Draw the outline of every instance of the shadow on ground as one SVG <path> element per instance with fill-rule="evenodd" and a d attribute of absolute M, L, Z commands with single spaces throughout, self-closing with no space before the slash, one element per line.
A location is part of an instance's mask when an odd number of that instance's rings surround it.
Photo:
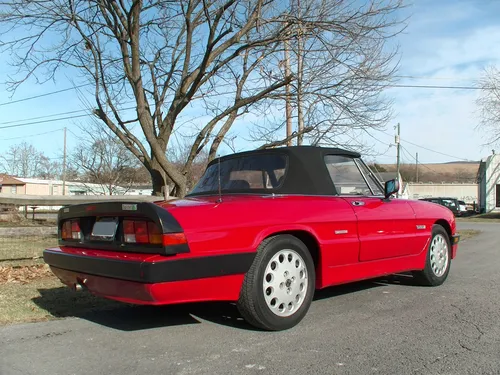
<path fill-rule="evenodd" d="M 213 323 L 244 330 L 257 330 L 243 319 L 234 303 L 224 302 L 196 303 L 166 306 L 143 306 L 126 304 L 94 296 L 86 291 L 76 292 L 66 287 L 39 289 L 40 296 L 33 298 L 33 302 L 52 316 L 57 318 L 76 317 L 87 320 L 106 327 L 123 331 L 133 331 L 180 325 L 198 324 L 205 320 Z M 332 287 L 317 291 L 314 297 L 315 301 L 358 292 L 369 289 L 392 284 L 398 284 L 408 286 L 415 286 L 412 276 L 407 274 L 399 274 L 371 280 L 353 283 Z"/>

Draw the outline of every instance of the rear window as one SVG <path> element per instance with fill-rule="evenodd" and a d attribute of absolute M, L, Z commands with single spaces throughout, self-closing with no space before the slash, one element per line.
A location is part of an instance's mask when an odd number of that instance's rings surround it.
<path fill-rule="evenodd" d="M 231 191 L 240 192 L 256 190 L 273 190 L 282 186 L 287 167 L 287 156 L 273 153 L 238 157 L 224 160 L 219 163 L 216 162 L 209 166 L 190 194 L 215 193 L 219 191 L 219 166 L 220 168 L 220 180 L 221 190 L 226 192 Z"/>

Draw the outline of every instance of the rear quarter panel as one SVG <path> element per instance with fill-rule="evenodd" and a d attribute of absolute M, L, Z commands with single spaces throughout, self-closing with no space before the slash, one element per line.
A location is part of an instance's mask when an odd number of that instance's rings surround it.
<path fill-rule="evenodd" d="M 359 251 L 356 217 L 352 208 L 344 199 L 333 197 L 287 196 L 243 196 L 241 197 L 224 197 L 222 203 L 215 203 L 215 196 L 211 204 L 171 206 L 166 207 L 179 222 L 185 232 L 191 251 L 190 253 L 176 255 L 180 257 L 205 256 L 241 252 L 254 252 L 265 238 L 276 233 L 294 231 L 304 231 L 314 236 L 320 249 L 319 280 L 324 267 L 335 265 L 358 263 Z"/>

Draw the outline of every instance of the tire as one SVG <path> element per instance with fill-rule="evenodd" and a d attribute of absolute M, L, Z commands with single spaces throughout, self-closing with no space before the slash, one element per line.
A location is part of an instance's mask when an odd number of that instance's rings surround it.
<path fill-rule="evenodd" d="M 245 320 L 250 324 L 258 328 L 271 331 L 277 331 L 289 329 L 296 325 L 303 319 L 310 307 L 315 289 L 315 266 L 310 252 L 303 242 L 291 235 L 277 235 L 266 239 L 261 243 L 251 267 L 245 276 L 237 305 L 238 309 Z"/>
<path fill-rule="evenodd" d="M 433 226 L 430 243 L 427 251 L 425 268 L 420 271 L 414 271 L 413 276 L 418 284 L 426 286 L 438 286 L 444 283 L 447 278 L 451 265 L 451 245 L 449 236 L 445 229 L 440 225 L 437 224 Z"/>

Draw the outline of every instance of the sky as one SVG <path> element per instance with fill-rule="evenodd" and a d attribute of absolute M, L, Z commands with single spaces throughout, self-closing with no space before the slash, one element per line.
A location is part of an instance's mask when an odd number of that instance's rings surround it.
<path fill-rule="evenodd" d="M 492 0 L 415 0 L 400 15 L 409 18 L 407 28 L 392 41 L 400 47 L 400 62 L 397 85 L 474 86 L 487 65 L 500 65 L 500 1 Z M 370 145 L 377 155 L 375 159 L 380 163 L 392 163 L 396 161 L 396 149 L 393 144 L 396 123 L 401 125 L 402 162 L 415 163 L 416 152 L 420 163 L 436 163 L 466 160 L 477 161 L 491 153 L 492 146 L 484 146 L 489 136 L 476 129 L 480 119 L 475 101 L 479 95 L 479 90 L 412 88 L 393 87 L 386 90 L 385 95 L 393 101 L 394 117 L 383 132 L 374 131 L 362 140 Z M 59 76 L 56 82 L 48 82 L 42 85 L 29 82 L 23 85 L 12 95 L 3 84 L 14 71 L 7 64 L 9 56 L 0 55 L 0 156 L 12 145 L 25 141 L 32 144 L 50 158 L 57 159 L 61 158 L 63 147 L 63 128 L 67 127 L 67 145 L 69 150 L 78 143 L 80 132 L 78 125 L 85 123 L 85 118 L 36 124 L 37 119 L 21 121 L 38 117 L 82 110 L 81 92 L 71 90 L 30 100 L 21 99 L 71 87 L 72 76 Z M 239 141 L 237 150 L 252 149 L 252 143 Z M 233 130 L 233 134 L 244 128 L 246 124 L 237 124 Z M 24 123 L 35 123 L 28 126 L 5 128 Z M 74 116 L 82 113 L 74 112 L 66 116 Z"/>

